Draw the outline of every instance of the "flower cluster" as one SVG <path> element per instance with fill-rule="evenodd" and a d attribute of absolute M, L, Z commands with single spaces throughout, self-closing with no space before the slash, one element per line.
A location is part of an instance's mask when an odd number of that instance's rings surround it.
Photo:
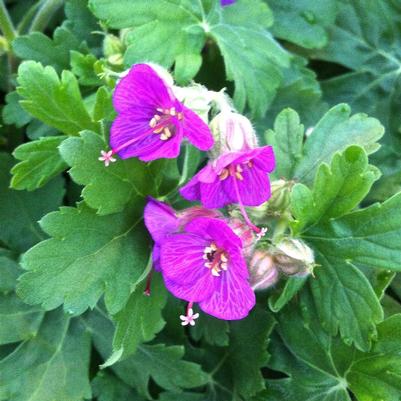
<path fill-rule="evenodd" d="M 145 223 L 154 241 L 153 262 L 155 270 L 162 273 L 166 287 L 175 296 L 188 302 L 186 315 L 181 316 L 182 325 L 194 325 L 198 314 L 193 312 L 193 306 L 196 302 L 202 311 L 221 319 L 232 320 L 244 318 L 255 304 L 255 296 L 250 280 L 251 275 L 246 262 L 251 258 L 256 242 L 266 233 L 266 229 L 253 224 L 247 213 L 246 206 L 258 206 L 267 201 L 272 194 L 268 175 L 275 167 L 274 153 L 270 146 L 258 146 L 255 132 L 249 120 L 235 111 L 224 94 L 220 93 L 214 97 L 208 91 L 206 110 L 213 109 L 215 116 L 209 127 L 205 121 L 208 117 L 207 113 L 201 117 L 182 101 L 182 88 L 175 87 L 169 74 L 150 64 L 137 64 L 118 82 L 113 97 L 113 102 L 117 115 L 111 127 L 109 151 L 103 151 L 99 159 L 109 166 L 118 156 L 122 159 L 136 157 L 146 162 L 161 158 L 175 158 L 179 155 L 181 142 L 186 139 L 193 145 L 203 151 L 209 151 L 209 162 L 178 192 L 187 200 L 200 202 L 202 206 L 195 206 L 178 212 L 166 203 L 149 197 L 144 213 Z M 226 216 L 219 209 L 234 204 L 239 210 L 239 216 Z"/>

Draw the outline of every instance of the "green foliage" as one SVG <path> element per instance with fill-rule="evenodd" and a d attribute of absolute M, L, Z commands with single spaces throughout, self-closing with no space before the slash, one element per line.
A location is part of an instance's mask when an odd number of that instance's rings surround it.
<path fill-rule="evenodd" d="M 235 82 L 235 92 L 234 99 L 238 108 L 242 110 L 247 102 L 255 115 L 262 116 L 274 96 L 282 76 L 280 69 L 289 65 L 289 56 L 273 38 L 267 29 L 272 23 L 272 14 L 268 7 L 260 0 L 239 0 L 235 6 L 222 9 L 218 0 L 201 2 L 169 0 L 161 2 L 156 0 L 148 1 L 139 0 L 131 1 L 91 0 L 89 4 L 95 15 L 112 28 L 134 28 L 127 36 L 127 50 L 125 56 L 126 63 L 130 65 L 139 61 L 148 60 L 170 67 L 174 62 L 176 79 L 180 82 L 186 82 L 198 72 L 202 62 L 201 51 L 208 37 L 217 44 L 224 59 L 227 78 Z M 241 39 L 237 38 L 239 31 Z"/>
<path fill-rule="evenodd" d="M 40 189 L 31 193 L 14 191 L 9 188 L 10 176 L 9 172 L 13 166 L 13 162 L 11 157 L 3 152 L 0 156 L 0 240 L 10 249 L 19 252 L 24 252 L 38 242 L 45 238 L 37 223 L 37 222 L 43 215 L 56 208 L 61 204 L 64 194 L 64 181 L 60 178 L 56 178 Z"/>
<path fill-rule="evenodd" d="M 48 311 L 63 304 L 66 311 L 73 314 L 83 313 L 88 307 L 94 307 L 99 299 L 104 294 L 107 308 L 113 314 L 122 309 L 128 300 L 130 291 L 138 282 L 148 261 L 149 250 L 140 217 L 136 213 L 129 209 L 121 213 L 105 216 L 97 216 L 95 212 L 84 204 L 80 204 L 77 208 L 63 207 L 59 211 L 48 214 L 40 222 L 42 229 L 52 237 L 32 248 L 23 256 L 22 265 L 28 272 L 21 277 L 18 287 L 18 293 L 28 304 L 40 304 Z"/>
<path fill-rule="evenodd" d="M 326 220 L 339 217 L 354 209 L 365 197 L 369 191 L 373 183 L 378 177 L 378 172 L 376 168 L 368 165 L 368 159 L 365 152 L 361 147 L 353 146 L 346 149 L 342 154 L 338 153 L 334 154 L 330 166 L 324 163 L 322 163 L 317 171 L 312 191 L 306 186 L 302 184 L 296 184 L 293 189 L 291 198 L 293 215 L 303 226 L 309 226 L 317 223 L 323 219 Z M 298 225 L 297 230 L 302 229 Z"/>
<path fill-rule="evenodd" d="M 96 208 L 99 214 L 108 214 L 122 211 L 127 203 L 131 202 L 139 206 L 144 204 L 144 198 L 148 195 L 159 196 L 163 194 L 163 184 L 170 181 L 169 186 L 177 183 L 176 171 L 170 167 L 166 172 L 165 177 L 161 174 L 162 166 L 167 166 L 175 164 L 174 160 L 170 161 L 166 160 L 157 161 L 151 164 L 145 164 L 136 159 L 122 160 L 112 164 L 106 169 L 103 163 L 99 162 L 98 158 L 102 149 L 106 149 L 107 145 L 101 137 L 92 132 L 84 131 L 79 138 L 68 138 L 60 147 L 61 154 L 65 161 L 72 167 L 69 172 L 74 181 L 85 186 L 82 192 L 82 197 L 90 207 Z M 168 174 L 174 175 L 170 180 Z"/>
<path fill-rule="evenodd" d="M 34 190 L 43 186 L 49 181 L 67 168 L 66 164 L 59 154 L 58 148 L 65 138 L 61 135 L 56 137 L 48 137 L 20 145 L 13 153 L 13 156 L 21 162 L 14 166 L 11 171 L 13 175 L 11 182 L 11 187 L 15 189 L 20 189 Z"/>
<path fill-rule="evenodd" d="M 401 327 L 401 315 L 395 315 L 387 319 L 378 325 L 378 337 L 371 351 L 364 353 L 344 344 L 337 338 L 330 337 L 319 324 L 317 316 L 313 311 L 313 305 L 307 298 L 303 298 L 301 302 L 302 308 L 298 308 L 294 305 L 288 306 L 279 317 L 278 334 L 273 337 L 270 348 L 272 355 L 269 365 L 272 369 L 286 373 L 290 378 L 269 381 L 268 394 L 273 401 L 282 401 L 294 399 L 301 401 L 313 399 L 319 400 L 351 400 L 348 390 L 353 392 L 359 401 L 367 401 L 379 399 L 386 401 L 396 401 L 399 397 L 401 389 L 398 378 L 400 373 L 399 348 L 399 343 L 394 339 L 393 335 L 397 336 Z M 310 311 L 308 318 L 304 315 L 303 308 Z"/>
<path fill-rule="evenodd" d="M 40 325 L 39 331 L 35 337 L 23 343 L 7 357 L 0 361 L 0 400 L 7 400 L 24 401 L 29 399 L 33 401 L 52 401 L 56 399 L 62 401 L 78 401 L 91 397 L 91 390 L 88 378 L 88 365 L 90 350 L 90 338 L 80 320 L 68 318 L 59 310 L 58 310 L 47 314 Z"/>
<path fill-rule="evenodd" d="M 401 6 L 395 1 L 330 0 L 323 2 L 308 0 L 241 0 L 222 8 L 220 0 L 29 0 L 0 2 L 0 89 L 2 94 L 0 146 L 0 401 L 372 401 L 399 401 L 401 397 L 401 160 L 400 68 Z M 106 168 L 99 158 L 101 150 L 109 150 L 110 127 L 116 115 L 112 96 L 121 74 L 134 63 L 151 61 L 173 69 L 176 95 L 210 121 L 219 110 L 222 97 L 216 93 L 224 88 L 236 109 L 249 115 L 262 144 L 272 144 L 277 164 L 271 176 L 274 192 L 271 202 L 248 210 L 251 221 L 269 230 L 253 249 L 268 253 L 264 261 L 281 270 L 274 285 L 257 293 L 255 308 L 242 321 L 224 321 L 205 314 L 196 303 L 193 309 L 201 314 L 194 327 L 180 325 L 187 304 L 167 292 L 161 273 L 153 273 L 150 296 L 144 295 L 153 266 L 151 253 L 153 242 L 143 224 L 143 209 L 149 194 L 179 210 L 195 204 L 182 199 L 178 192 L 211 158 L 184 140 L 179 157 L 144 163 L 135 158 L 119 159 Z M 314 254 L 313 274 L 288 274 L 303 263 L 278 252 L 279 243 L 294 238 Z M 227 218 L 239 215 L 235 204 L 221 210 Z M 208 94 L 209 104 L 202 104 L 206 89 L 216 91 Z M 193 81 L 201 86 L 183 89 Z"/>
<path fill-rule="evenodd" d="M 159 331 L 163 328 L 165 323 L 162 317 L 161 312 L 165 305 L 167 298 L 167 294 L 162 282 L 161 277 L 153 277 L 151 290 L 152 292 L 151 296 L 146 296 L 144 292 L 146 284 L 146 279 L 141 286 L 140 284 L 131 295 L 124 309 L 114 316 L 114 320 L 116 324 L 116 329 L 113 342 L 114 353 L 123 358 L 135 353 L 139 344 L 151 341 Z"/>
<path fill-rule="evenodd" d="M 326 45 L 329 41 L 328 28 L 334 23 L 337 12 L 337 5 L 335 0 L 331 0 L 323 2 L 318 2 L 311 0 L 304 0 L 293 2 L 289 1 L 269 0 L 268 3 L 272 9 L 275 21 L 272 31 L 275 36 L 306 48 L 320 48 Z"/>
<path fill-rule="evenodd" d="M 77 80 L 71 72 L 64 70 L 60 80 L 55 70 L 51 66 L 44 67 L 40 64 L 33 61 L 26 61 L 20 65 L 18 72 L 18 94 L 24 99 L 20 103 L 24 109 L 32 115 L 50 126 L 55 128 L 68 135 L 77 135 L 82 129 L 97 130 L 98 126 L 92 119 L 85 107 L 80 92 Z"/>

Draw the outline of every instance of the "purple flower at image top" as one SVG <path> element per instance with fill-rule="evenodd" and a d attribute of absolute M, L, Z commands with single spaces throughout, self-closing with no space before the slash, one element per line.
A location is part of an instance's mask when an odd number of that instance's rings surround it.
<path fill-rule="evenodd" d="M 213 145 L 213 138 L 207 124 L 203 122 L 199 116 L 176 99 L 172 90 L 156 72 L 152 67 L 146 64 L 137 64 L 132 67 L 126 76 L 118 82 L 113 95 L 113 105 L 118 114 L 111 127 L 110 140 L 111 150 L 107 152 L 103 151 L 99 160 L 104 161 L 106 166 L 115 161 L 113 155 L 117 154 L 122 159 L 137 157 L 143 161 L 150 161 L 161 158 L 174 158 L 179 155 L 181 142 L 185 137 L 195 146 L 201 150 L 209 150 Z"/>
<path fill-rule="evenodd" d="M 180 317 L 184 324 L 194 325 L 197 314 L 193 314 L 192 306 L 194 302 L 198 302 L 200 307 L 204 312 L 221 319 L 229 320 L 240 319 L 246 316 L 255 303 L 255 297 L 248 281 L 248 272 L 243 254 L 244 250 L 244 244 L 248 239 L 248 233 L 241 233 L 241 238 L 235 233 L 222 214 L 217 211 L 196 207 L 177 212 L 166 204 L 150 198 L 145 210 L 145 223 L 155 242 L 153 253 L 155 269 L 161 271 L 164 278 L 165 284 L 169 291 L 178 298 L 188 301 L 187 315 Z M 237 228 L 239 222 L 235 221 L 233 227 Z"/>
<path fill-rule="evenodd" d="M 233 4 L 237 1 L 235 0 L 221 0 L 220 2 L 222 7 L 227 6 Z"/>

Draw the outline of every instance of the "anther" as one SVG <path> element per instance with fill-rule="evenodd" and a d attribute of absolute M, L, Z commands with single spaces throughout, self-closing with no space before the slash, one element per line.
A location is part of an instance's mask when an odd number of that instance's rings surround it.
<path fill-rule="evenodd" d="M 237 179 L 242 181 L 243 179 L 243 177 L 241 173 L 237 171 L 236 173 L 235 171 L 235 176 Z"/>
<path fill-rule="evenodd" d="M 221 263 L 220 265 L 220 268 L 225 271 L 227 270 L 228 266 L 228 264 L 224 262 L 225 263 Z"/>
<path fill-rule="evenodd" d="M 226 179 L 229 175 L 229 170 L 227 169 L 223 169 L 219 176 L 219 179 L 222 181 Z"/>
<path fill-rule="evenodd" d="M 227 256 L 223 253 L 222 253 L 220 257 L 220 260 L 223 262 L 227 262 L 228 260 Z"/>

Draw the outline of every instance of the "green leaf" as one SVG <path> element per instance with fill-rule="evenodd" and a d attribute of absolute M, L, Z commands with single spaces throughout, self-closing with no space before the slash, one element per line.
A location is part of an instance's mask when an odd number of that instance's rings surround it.
<path fill-rule="evenodd" d="M 0 361 L 0 400 L 27 401 L 79 401 L 92 397 L 88 375 L 89 371 L 90 337 L 79 320 L 66 317 L 59 310 L 47 314 L 41 324 L 38 334 L 30 340 L 24 342 L 8 356 Z"/>
<path fill-rule="evenodd" d="M 267 350 L 268 339 L 275 324 L 273 318 L 266 312 L 258 308 L 254 308 L 247 319 L 240 321 L 231 323 L 230 328 L 230 343 L 228 351 L 228 358 L 227 363 L 231 370 L 232 378 L 234 385 L 234 392 L 239 394 L 246 399 L 265 389 L 265 381 L 260 369 L 266 365 L 269 358 Z"/>
<path fill-rule="evenodd" d="M 159 275 L 152 278 L 151 296 L 144 295 L 146 280 L 140 285 L 136 289 L 131 295 L 125 307 L 118 313 L 113 318 L 116 324 L 116 330 L 114 335 L 113 344 L 114 354 L 122 350 L 119 354 L 121 359 L 125 359 L 129 355 L 134 354 L 141 343 L 148 342 L 154 339 L 157 333 L 162 330 L 165 324 L 161 313 L 167 301 L 167 293 L 162 280 Z"/>
<path fill-rule="evenodd" d="M 316 252 L 317 262 L 323 266 L 316 269 L 316 279 L 311 281 L 311 286 L 320 317 L 329 331 L 335 333 L 338 327 L 343 337 L 349 341 L 354 341 L 358 348 L 364 350 L 368 349 L 371 337 L 375 335 L 375 324 L 382 319 L 382 312 L 376 295 L 367 279 L 355 266 L 359 265 L 396 271 L 401 270 L 398 261 L 401 257 L 401 193 L 382 204 L 376 204 L 364 209 L 353 212 L 339 218 L 323 222 L 305 232 L 303 236 Z"/>
<path fill-rule="evenodd" d="M 191 330 L 191 334 L 194 339 L 198 341 L 202 338 L 209 344 L 223 347 L 229 345 L 229 326 L 227 321 L 221 320 L 206 314 L 201 315 L 201 323 L 194 326 Z"/>
<path fill-rule="evenodd" d="M 322 266 L 315 269 L 315 279 L 310 279 L 310 286 L 323 327 L 334 335 L 339 331 L 345 342 L 350 343 L 354 342 L 357 349 L 366 350 L 370 348 L 372 338 L 376 337 L 376 324 L 383 319 L 383 312 L 379 301 L 370 283 L 360 270 L 348 260 L 344 260 L 340 257 L 324 254 L 320 250 L 316 252 L 316 261 Z"/>
<path fill-rule="evenodd" d="M 43 311 L 38 307 L 29 306 L 25 304 L 13 293 L 5 295 L 0 294 L 0 318 L 1 322 L 0 329 L 0 345 L 17 342 L 20 341 L 35 337 L 43 317 Z"/>
<path fill-rule="evenodd" d="M 2 110 L 2 114 L 4 122 L 9 125 L 13 124 L 18 128 L 22 127 L 30 122 L 33 118 L 20 106 L 19 102 L 21 98 L 16 91 L 8 93 L 5 98 L 6 104 Z"/>
<path fill-rule="evenodd" d="M 43 215 L 55 209 L 61 204 L 64 194 L 64 182 L 61 178 L 55 179 L 42 188 L 36 191 L 31 193 L 13 190 L 9 188 L 10 176 L 9 172 L 13 165 L 12 157 L 4 153 L 0 157 L 0 240 L 11 249 L 22 253 L 39 241 L 43 240 L 45 236 L 40 229 L 37 222 Z"/>
<path fill-rule="evenodd" d="M 351 390 L 357 397 L 359 401 L 373 401 L 377 400 L 390 401 L 399 401 L 401 392 L 401 314 L 397 314 L 387 319 L 378 326 L 378 341 L 374 346 L 371 353 L 367 355 L 360 355 L 358 360 L 353 364 L 350 372 L 347 377 Z"/>
<path fill-rule="evenodd" d="M 304 125 L 308 127 L 314 124 L 317 120 L 327 109 L 327 105 L 321 101 L 322 92 L 315 72 L 307 67 L 308 60 L 299 56 L 292 56 L 290 67 L 283 70 L 283 79 L 278 89 L 275 97 L 266 114 L 265 118 L 259 123 L 260 129 L 264 131 L 267 127 L 272 126 L 275 118 L 284 108 L 293 108 L 299 114 Z"/>
<path fill-rule="evenodd" d="M 14 291 L 18 276 L 21 272 L 20 266 L 12 258 L 12 253 L 6 250 L 0 249 L 0 292 L 6 293 Z"/>
<path fill-rule="evenodd" d="M 332 257 L 359 264 L 396 271 L 400 271 L 401 267 L 398 261 L 401 260 L 401 192 L 383 203 L 378 203 L 366 208 L 348 214 L 342 217 L 327 222 L 311 229 L 304 236 L 311 244 L 326 256 Z"/>
<path fill-rule="evenodd" d="M 34 141 L 23 144 L 14 150 L 13 155 L 15 158 L 22 161 L 15 165 L 10 172 L 14 175 L 11 181 L 11 188 L 18 189 L 34 190 L 44 185 L 67 168 L 67 165 L 62 158 L 58 150 L 58 147 L 66 137 L 60 136 L 56 137 L 47 137 Z"/>
<path fill-rule="evenodd" d="M 397 50 L 401 43 L 398 15 L 401 11 L 399 2 L 382 0 L 367 2 L 363 0 L 347 1 L 342 0 L 337 3 L 339 12 L 335 23 L 329 29 L 330 40 L 327 46 L 315 55 L 319 58 L 345 66 L 351 71 L 330 79 L 323 84 L 325 97 L 331 104 L 343 101 L 349 102 L 353 109 L 358 112 L 365 112 L 380 119 L 386 127 L 385 141 L 395 147 L 398 153 L 401 148 L 401 141 L 399 133 L 399 128 L 401 124 L 401 115 L 397 112 L 401 106 L 401 83 L 399 55 Z"/>
<path fill-rule="evenodd" d="M 294 303 L 290 304 L 277 316 L 279 321 L 278 330 L 280 337 L 276 335 L 272 337 L 269 350 L 272 356 L 269 362 L 270 368 L 287 374 L 290 378 L 268 381 L 268 387 L 269 399 L 273 401 L 288 401 L 292 400 L 303 401 L 352 401 L 347 391 L 347 383 L 344 377 L 345 373 L 353 361 L 355 350 L 345 345 L 336 338 L 330 337 L 320 326 L 317 318 L 313 311 L 313 304 L 303 297 L 301 305 L 297 307 Z M 310 308 L 309 319 L 303 315 L 302 308 Z"/>
<path fill-rule="evenodd" d="M 297 164 L 294 172 L 294 176 L 297 180 L 306 184 L 310 184 L 315 176 L 316 171 L 322 162 L 329 163 L 336 152 L 341 151 L 351 145 L 358 145 L 364 148 L 368 155 L 374 152 L 379 148 L 377 142 L 384 133 L 384 129 L 377 119 L 368 117 L 363 114 L 357 114 L 350 117 L 351 112 L 349 107 L 344 104 L 340 104 L 328 111 L 316 125 L 304 144 L 303 153 L 303 157 Z"/>
<path fill-rule="evenodd" d="M 315 400 L 320 401 L 343 401 L 351 399 L 347 392 L 351 390 L 359 401 L 398 401 L 401 387 L 399 378 L 401 370 L 400 353 L 401 315 L 395 315 L 378 325 L 378 339 L 369 353 L 363 353 L 341 343 L 338 338 L 331 337 L 323 331 L 313 311 L 313 305 L 303 296 L 300 309 L 293 305 L 286 308 L 283 314 L 279 315 L 279 333 L 281 338 L 274 336 L 270 349 L 272 357 L 269 363 L 270 368 L 289 374 L 289 379 L 269 380 L 269 392 L 272 400 L 288 401 L 294 399 L 301 401 Z M 303 315 L 302 308 L 308 308 L 310 312 L 308 321 Z"/>
<path fill-rule="evenodd" d="M 99 29 L 99 22 L 90 11 L 88 7 L 88 2 L 85 0 L 67 0 L 65 3 L 65 12 L 67 20 L 63 25 L 72 32 L 80 41 L 84 41 L 92 48 L 97 49 L 101 46 L 102 36 L 97 33 Z"/>
<path fill-rule="evenodd" d="M 184 350 L 184 346 L 167 346 L 163 344 L 158 344 L 154 345 L 145 345 L 138 347 L 137 353 L 133 356 L 115 367 L 116 369 L 126 382 L 137 389 L 140 394 L 147 395 L 149 381 L 151 377 L 159 386 L 167 390 L 174 391 L 202 386 L 208 382 L 208 375 L 202 371 L 200 365 L 183 360 Z"/>
<path fill-rule="evenodd" d="M 200 54 L 208 38 L 213 39 L 219 47 L 224 59 L 227 78 L 235 82 L 234 100 L 238 108 L 242 110 L 247 102 L 255 115 L 262 116 L 275 95 L 275 91 L 281 79 L 281 68 L 289 65 L 289 55 L 273 38 L 267 29 L 272 23 L 272 16 L 268 7 L 260 0 L 239 0 L 234 6 L 223 8 L 218 0 L 203 2 L 168 0 L 163 1 L 125 0 L 91 0 L 89 4 L 94 14 L 112 28 L 134 28 L 127 36 L 128 48 L 124 58 L 128 65 L 141 61 L 148 60 L 170 67 L 175 63 L 175 74 L 178 82 L 184 83 L 193 78 L 200 68 L 202 60 Z"/>
<path fill-rule="evenodd" d="M 172 172 L 172 168 L 165 168 L 176 161 L 160 160 L 150 164 L 145 164 L 134 158 L 126 160 L 119 160 L 106 168 L 98 159 L 101 150 L 108 148 L 101 137 L 91 132 L 83 132 L 79 138 L 70 138 L 63 143 L 60 148 L 61 155 L 71 167 L 69 173 L 75 182 L 85 186 L 82 196 L 88 205 L 96 209 L 102 215 L 121 211 L 130 201 L 139 205 L 144 204 L 144 198 L 148 195 L 161 196 L 163 182 Z M 173 180 L 173 184 L 177 183 L 177 177 Z"/>
<path fill-rule="evenodd" d="M 54 32 L 53 39 L 52 39 L 40 32 L 33 32 L 28 35 L 23 35 L 16 38 L 12 43 L 13 50 L 16 56 L 23 60 L 31 60 L 39 62 L 46 66 L 48 65 L 54 67 L 59 72 L 69 68 L 70 54 L 70 50 L 78 50 L 80 47 L 80 43 L 74 35 L 69 30 L 64 27 L 59 27 Z"/>
<path fill-rule="evenodd" d="M 265 135 L 266 142 L 273 146 L 276 160 L 276 167 L 274 173 L 273 172 L 275 178 L 284 177 L 292 178 L 294 174 L 295 167 L 302 157 L 304 133 L 304 128 L 300 121 L 298 113 L 291 109 L 284 109 L 276 118 L 274 125 L 274 130 L 268 130 Z"/>
<path fill-rule="evenodd" d="M 165 346 L 163 343 L 149 346 L 145 345 L 140 345 L 137 351 L 134 355 L 123 361 L 113 365 L 112 368 L 119 378 L 129 385 L 136 388 L 138 392 L 146 397 L 150 398 L 148 389 L 150 377 L 161 387 L 170 391 L 177 392 L 183 389 L 198 387 L 204 384 L 208 381 L 208 375 L 204 372 L 198 364 L 186 361 L 182 359 L 184 352 L 184 347 L 180 346 Z M 112 323 L 98 307 L 97 309 L 86 316 L 88 326 L 92 333 L 95 345 L 101 355 L 105 358 L 111 354 L 111 341 L 114 329 Z"/>
<path fill-rule="evenodd" d="M 270 10 L 260 0 L 239 0 L 234 6 L 220 8 L 220 1 L 216 1 L 218 9 L 212 11 L 216 14 L 210 16 L 211 21 L 210 34 L 219 47 L 224 59 L 227 79 L 235 82 L 234 101 L 239 110 L 243 110 L 247 101 L 255 117 L 261 117 L 273 99 L 282 78 L 282 69 L 289 66 L 289 56 L 266 29 L 272 24 L 272 18 Z"/>
<path fill-rule="evenodd" d="M 328 42 L 328 37 L 327 28 L 334 23 L 337 12 L 337 5 L 336 0 L 328 0 L 323 3 L 312 0 L 289 1 L 275 0 L 269 0 L 268 3 L 273 12 L 275 22 L 272 28 L 273 34 L 277 37 L 307 48 L 323 48 Z"/>
<path fill-rule="evenodd" d="M 51 66 L 44 67 L 40 64 L 33 61 L 26 61 L 19 66 L 17 80 L 19 85 L 17 89 L 18 94 L 24 99 L 20 103 L 24 109 L 32 115 L 48 125 L 55 128 L 68 135 L 76 135 L 82 130 L 87 129 L 96 131 L 99 125 L 93 121 L 85 108 L 76 78 L 70 71 L 63 71 L 60 80 L 55 70 Z"/>
<path fill-rule="evenodd" d="M 322 163 L 317 171 L 314 181 L 313 190 L 302 184 L 297 184 L 293 187 L 291 195 L 291 207 L 294 217 L 298 220 L 297 225 L 297 230 L 317 223 L 326 220 L 339 217 L 354 209 L 365 197 L 369 191 L 374 181 L 377 180 L 379 174 L 376 168 L 368 165 L 368 158 L 363 148 L 356 146 L 351 146 L 342 153 L 335 153 L 329 167 L 326 163 Z"/>
<path fill-rule="evenodd" d="M 297 277 L 293 276 L 288 278 L 285 282 L 284 286 L 281 288 L 275 288 L 273 292 L 268 301 L 269 307 L 273 312 L 279 312 L 298 292 L 304 285 L 307 280 L 307 277 Z"/>
<path fill-rule="evenodd" d="M 113 314 L 122 309 L 128 300 L 132 288 L 136 285 L 144 270 L 148 260 L 149 252 L 146 235 L 136 212 L 130 210 L 117 214 L 105 216 L 97 216 L 94 211 L 82 203 L 77 208 L 63 207 L 57 212 L 50 213 L 41 220 L 41 226 L 52 238 L 41 242 L 31 249 L 23 256 L 21 264 L 28 272 L 22 275 L 17 290 L 19 295 L 29 304 L 40 304 L 47 310 L 53 309 L 63 304 L 66 311 L 75 314 L 83 313 L 88 307 L 93 308 L 104 293 L 107 308 Z"/>
<path fill-rule="evenodd" d="M 144 401 L 144 399 L 136 394 L 132 388 L 131 388 L 115 376 L 109 373 L 105 372 L 99 372 L 92 382 L 93 395 L 98 398 L 96 399 L 99 401 Z"/>
<path fill-rule="evenodd" d="M 91 86 L 95 86 L 101 84 L 101 81 L 94 69 L 94 64 L 98 59 L 92 54 L 86 54 L 86 55 L 76 51 L 71 51 L 71 69 L 74 74 L 79 78 L 79 83 L 82 85 Z"/>

